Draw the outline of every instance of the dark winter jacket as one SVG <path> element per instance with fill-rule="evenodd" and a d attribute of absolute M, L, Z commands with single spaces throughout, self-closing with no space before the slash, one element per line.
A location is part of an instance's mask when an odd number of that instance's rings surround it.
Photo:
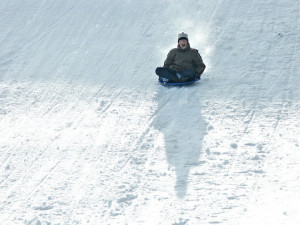
<path fill-rule="evenodd" d="M 194 71 L 198 75 L 202 74 L 206 67 L 202 60 L 201 56 L 198 52 L 198 50 L 190 48 L 189 42 L 188 45 L 185 49 L 182 49 L 179 45 L 168 53 L 167 58 L 164 63 L 164 67 L 167 68 L 174 70 L 178 72 L 181 72 L 185 70 L 190 70 Z"/>

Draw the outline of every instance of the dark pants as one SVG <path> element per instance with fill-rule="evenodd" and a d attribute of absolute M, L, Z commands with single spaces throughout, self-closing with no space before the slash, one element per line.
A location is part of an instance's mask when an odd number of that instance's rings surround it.
<path fill-rule="evenodd" d="M 157 67 L 155 71 L 157 75 L 161 78 L 164 78 L 170 80 L 167 82 L 184 82 L 193 80 L 195 78 L 195 74 L 194 71 L 190 70 L 186 70 L 181 72 L 177 72 L 171 69 L 162 67 Z M 180 76 L 179 78 L 177 75 L 178 73 Z"/>

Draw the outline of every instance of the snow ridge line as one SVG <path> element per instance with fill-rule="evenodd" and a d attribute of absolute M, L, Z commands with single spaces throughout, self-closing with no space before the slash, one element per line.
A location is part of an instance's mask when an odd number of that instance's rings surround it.
<path fill-rule="evenodd" d="M 33 167 L 45 153 L 53 143 L 53 142 L 49 144 L 41 153 L 34 161 L 26 170 L 22 175 L 6 192 L 6 193 L 1 196 L 2 202 L 5 201 L 12 192 L 22 183 L 24 179 L 29 173 Z M 3 208 L 5 204 L 3 204 L 2 206 L 2 210 Z"/>

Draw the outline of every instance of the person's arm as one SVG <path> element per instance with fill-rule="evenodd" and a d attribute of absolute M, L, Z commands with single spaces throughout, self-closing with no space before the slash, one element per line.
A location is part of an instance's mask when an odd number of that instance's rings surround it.
<path fill-rule="evenodd" d="M 203 73 L 206 67 L 204 63 L 203 62 L 202 58 L 198 52 L 199 51 L 195 50 L 196 54 L 195 60 L 194 61 L 196 76 L 199 80 L 201 75 Z"/>
<path fill-rule="evenodd" d="M 164 66 L 162 67 L 168 68 L 173 64 L 174 58 L 174 52 L 172 49 L 168 54 L 166 59 L 164 63 Z"/>

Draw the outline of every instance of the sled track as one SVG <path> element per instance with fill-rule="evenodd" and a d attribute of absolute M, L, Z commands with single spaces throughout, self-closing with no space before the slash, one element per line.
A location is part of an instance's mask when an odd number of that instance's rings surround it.
<path fill-rule="evenodd" d="M 246 124 L 244 131 L 239 139 L 236 143 L 239 145 L 241 140 L 242 140 L 248 135 L 248 131 L 251 126 L 256 123 L 255 118 L 256 118 L 256 114 L 258 110 L 262 110 L 257 106 L 259 105 L 262 98 L 264 87 L 264 81 L 266 77 L 267 76 L 263 76 L 261 81 L 260 83 L 260 87 L 258 93 L 258 97 L 257 95 L 254 99 L 254 103 L 251 108 L 251 109 L 247 115 L 246 113 L 246 121 L 244 118 L 244 124 Z M 237 153 L 233 153 L 235 154 L 234 160 L 233 158 L 232 166 L 229 173 L 231 177 L 235 173 L 235 169 L 241 156 Z M 253 8 L 254 4 L 254 0 L 251 0 L 251 5 L 248 10 L 246 14 L 247 14 L 247 16 L 243 22 L 242 24 L 247 23 L 245 22 L 249 19 L 248 16 L 252 14 L 250 13 Z M 268 55 L 267 62 L 270 61 L 270 56 L 274 55 L 278 50 L 276 47 L 275 51 L 273 47 L 272 50 L 268 52 Z M 272 5 L 274 9 L 271 11 L 275 11 L 274 16 L 274 18 L 277 18 L 278 14 L 278 10 L 277 1 L 276 4 Z M 263 163 L 259 166 L 263 168 Z M 247 53 L 250 49 L 246 51 Z M 274 27 L 271 29 L 274 30 Z M 270 20 L 273 21 L 273 19 Z M 270 141 L 271 140 L 267 141 L 270 142 Z"/>

